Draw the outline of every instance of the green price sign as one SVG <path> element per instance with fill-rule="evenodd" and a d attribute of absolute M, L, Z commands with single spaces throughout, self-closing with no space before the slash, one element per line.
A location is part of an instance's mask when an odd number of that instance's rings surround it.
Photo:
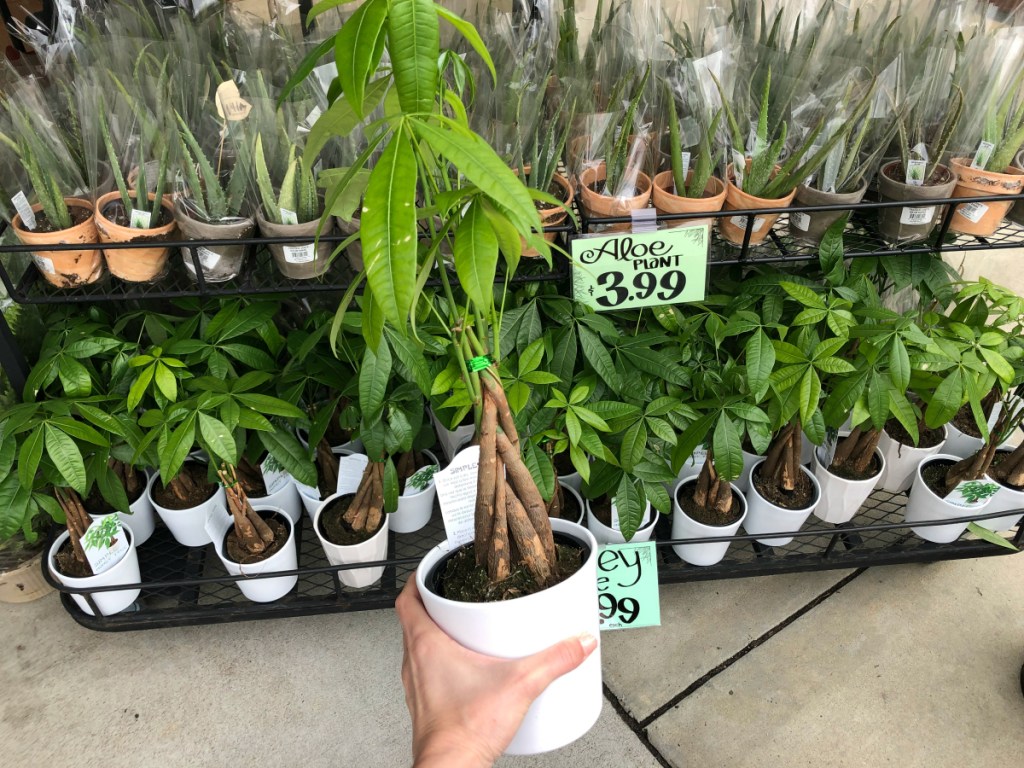
<path fill-rule="evenodd" d="M 602 546 L 598 556 L 598 595 L 601 629 L 606 630 L 656 626 L 660 625 L 660 599 L 658 581 L 655 542 L 644 542 Z"/>
<path fill-rule="evenodd" d="M 706 223 L 638 234 L 620 234 L 590 238 L 578 238 L 572 241 L 574 298 L 598 311 L 626 309 L 704 300 L 711 226 Z"/>

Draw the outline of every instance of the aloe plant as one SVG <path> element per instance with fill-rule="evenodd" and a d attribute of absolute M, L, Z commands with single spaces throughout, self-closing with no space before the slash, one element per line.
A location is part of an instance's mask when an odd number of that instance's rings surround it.
<path fill-rule="evenodd" d="M 1002 173 L 1011 165 L 1015 156 L 1024 143 L 1024 98 L 1021 94 L 1024 83 L 1024 70 L 1022 70 L 1002 96 L 987 112 L 982 140 L 991 144 L 993 148 L 987 161 L 983 166 L 985 170 Z"/>
<path fill-rule="evenodd" d="M 99 121 L 103 142 L 114 180 L 127 216 L 131 219 L 133 209 L 149 213 L 153 228 L 157 226 L 161 212 L 171 146 L 166 142 L 162 142 L 156 158 L 156 175 L 153 201 L 149 200 L 149 183 L 147 177 L 147 168 L 150 154 L 147 150 L 147 140 L 152 138 L 144 128 L 139 139 L 137 157 L 137 175 L 135 185 L 135 199 L 133 200 L 122 170 L 120 159 L 114 146 L 105 110 L 100 110 Z"/>
<path fill-rule="evenodd" d="M 241 215 L 246 201 L 252 160 L 247 142 L 237 142 L 230 145 L 234 150 L 234 157 L 229 156 L 227 139 L 222 138 L 214 155 L 209 157 L 180 113 L 176 114 L 183 172 L 190 194 L 188 200 L 200 217 L 211 223 Z"/>
<path fill-rule="evenodd" d="M 684 170 L 683 163 L 680 125 L 673 93 L 666 86 L 666 102 L 668 107 L 671 165 L 676 194 L 690 198 L 701 198 L 716 165 L 716 153 L 712 143 L 717 134 L 723 111 L 720 109 L 715 112 L 710 123 L 702 133 L 695 158 L 691 155 L 689 168 L 692 172 L 692 180 L 687 184 L 687 174 Z"/>
<path fill-rule="evenodd" d="M 255 168 L 256 180 L 264 215 L 270 221 L 281 224 L 310 222 L 319 218 L 321 210 L 313 171 L 302 159 L 297 147 L 293 144 L 289 145 L 287 153 L 287 167 L 280 182 L 279 191 L 275 194 L 271 173 L 264 152 L 262 136 L 257 136 L 255 148 Z M 294 214 L 295 221 L 284 221 L 290 214 Z"/>

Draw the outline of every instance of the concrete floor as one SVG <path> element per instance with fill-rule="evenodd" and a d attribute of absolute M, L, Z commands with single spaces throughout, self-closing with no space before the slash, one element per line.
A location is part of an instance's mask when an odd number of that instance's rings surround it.
<path fill-rule="evenodd" d="M 1024 702 L 1018 677 L 1024 658 L 1024 555 L 974 560 L 666 586 L 662 591 L 662 627 L 605 633 L 602 639 L 607 701 L 597 727 L 564 750 L 533 758 L 504 758 L 498 765 L 515 766 L 879 766 L 898 762 L 903 768 L 1016 765 L 1024 749 Z M 0 605 L 0 765 L 5 768 L 72 767 L 276 766 L 390 768 L 409 764 L 410 729 L 400 682 L 401 636 L 392 611 L 113 634 L 96 633 L 75 624 L 52 595 L 29 605 Z"/>

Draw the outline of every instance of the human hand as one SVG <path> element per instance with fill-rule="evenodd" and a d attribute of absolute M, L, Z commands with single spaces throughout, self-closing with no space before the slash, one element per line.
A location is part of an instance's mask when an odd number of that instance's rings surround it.
<path fill-rule="evenodd" d="M 414 579 L 410 578 L 396 602 L 396 610 L 403 629 L 404 651 L 402 678 L 406 693 L 406 702 L 412 717 L 414 768 L 485 768 L 492 765 L 510 743 L 532 703 L 552 681 L 579 666 L 597 648 L 597 640 L 590 633 L 567 639 L 536 654 L 519 659 L 498 659 L 468 650 L 450 638 L 427 614 Z"/>

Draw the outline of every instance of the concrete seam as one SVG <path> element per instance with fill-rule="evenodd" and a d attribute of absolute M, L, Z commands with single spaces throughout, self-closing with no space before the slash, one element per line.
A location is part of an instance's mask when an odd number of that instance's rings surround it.
<path fill-rule="evenodd" d="M 649 739 L 645 727 L 632 717 L 607 685 L 603 684 L 604 695 L 626 726 L 631 730 L 640 742 L 663 768 L 675 768 L 660 752 Z"/>
<path fill-rule="evenodd" d="M 830 597 L 869 569 L 865 568 L 858 569 L 844 578 L 776 625 L 755 639 L 735 654 L 706 673 L 638 723 L 640 728 L 646 729 L 659 718 L 703 686 L 709 681 L 730 667 L 735 663 Z"/>

